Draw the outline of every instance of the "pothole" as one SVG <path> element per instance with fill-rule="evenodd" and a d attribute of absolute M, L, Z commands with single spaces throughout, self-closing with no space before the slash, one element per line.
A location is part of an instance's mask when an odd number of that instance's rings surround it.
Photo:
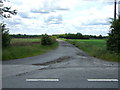
<path fill-rule="evenodd" d="M 27 74 L 29 72 L 23 72 L 25 73 L 20 73 L 15 76 L 21 76 Z"/>
<path fill-rule="evenodd" d="M 65 57 L 61 57 L 55 60 L 47 62 L 42 63 L 32 64 L 33 65 L 46 65 L 58 63 L 62 62 L 71 58 L 73 57 L 71 56 L 63 56 Z"/>

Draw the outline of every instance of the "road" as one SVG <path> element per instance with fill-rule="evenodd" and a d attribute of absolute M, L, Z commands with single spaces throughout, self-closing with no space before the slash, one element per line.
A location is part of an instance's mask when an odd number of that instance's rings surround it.
<path fill-rule="evenodd" d="M 118 88 L 118 63 L 114 62 L 109 62 L 102 60 L 98 59 L 88 55 L 81 50 L 70 44 L 64 41 L 60 40 L 58 40 L 59 44 L 59 46 L 58 48 L 47 53 L 42 55 L 31 57 L 20 59 L 13 60 L 7 61 L 3 61 L 2 70 L 3 70 L 2 79 L 2 87 L 5 88 Z M 100 80 L 102 79 L 102 81 L 88 81 L 91 80 L 97 80 L 95 79 Z M 116 80 L 114 81 L 108 81 L 110 80 Z M 32 80 L 36 80 L 37 81 L 32 81 Z"/>

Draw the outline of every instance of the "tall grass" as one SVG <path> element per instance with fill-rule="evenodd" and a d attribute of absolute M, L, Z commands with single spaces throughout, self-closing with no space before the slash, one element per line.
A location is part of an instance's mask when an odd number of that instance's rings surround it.
<path fill-rule="evenodd" d="M 44 46 L 40 44 L 40 39 L 13 39 L 11 43 L 11 46 L 6 48 L 3 48 L 2 55 L 2 60 L 7 60 L 16 59 L 28 57 L 39 55 L 47 52 L 53 49 L 57 48 L 58 44 L 57 42 L 52 45 L 48 45 Z M 37 42 L 39 43 L 34 43 Z"/>
<path fill-rule="evenodd" d="M 72 40 L 66 40 L 69 42 L 79 48 L 87 53 L 92 56 L 105 60 L 111 61 L 120 62 L 120 55 L 113 52 L 107 51 L 106 48 L 106 40 L 90 39 L 92 40 L 74 40 L 70 39 Z"/>
<path fill-rule="evenodd" d="M 12 38 L 11 40 L 11 44 L 20 43 L 24 43 L 37 42 L 41 42 L 41 39 L 39 38 Z"/>

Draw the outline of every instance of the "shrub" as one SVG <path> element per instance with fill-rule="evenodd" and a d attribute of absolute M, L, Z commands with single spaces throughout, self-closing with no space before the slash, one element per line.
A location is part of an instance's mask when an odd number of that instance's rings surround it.
<path fill-rule="evenodd" d="M 52 43 L 52 41 L 49 35 L 45 34 L 46 35 L 42 35 L 41 42 L 42 45 L 51 45 Z"/>
<path fill-rule="evenodd" d="M 113 51 L 117 53 L 120 53 L 120 20 L 118 19 L 116 20 L 112 20 L 110 29 L 112 30 L 110 32 L 109 35 L 107 42 L 107 49 L 111 51 Z"/>
<path fill-rule="evenodd" d="M 7 47 L 11 45 L 10 44 L 11 39 L 9 35 L 9 28 L 8 30 L 5 26 L 5 24 L 1 23 L 0 25 L 0 29 L 2 32 L 2 45 L 3 47 Z"/>
<path fill-rule="evenodd" d="M 50 45 L 56 42 L 56 37 L 54 36 L 50 36 L 46 34 L 44 34 L 43 36 L 42 34 L 41 44 L 44 45 Z"/>

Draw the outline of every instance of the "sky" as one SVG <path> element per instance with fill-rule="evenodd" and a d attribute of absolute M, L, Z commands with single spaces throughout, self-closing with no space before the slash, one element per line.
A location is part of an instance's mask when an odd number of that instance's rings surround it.
<path fill-rule="evenodd" d="M 110 26 L 110 22 L 109 24 L 110 19 L 108 18 L 113 18 L 114 16 L 114 7 L 113 0 L 10 0 L 10 2 L 4 4 L 7 6 L 9 6 L 13 8 L 13 9 L 17 9 L 18 14 L 9 19 L 4 19 L 4 23 L 5 21 L 10 30 L 9 31 L 10 34 L 18 34 L 37 35 L 44 34 L 46 33 L 52 35 L 50 34 L 55 34 L 74 33 L 81 33 L 84 35 L 100 35 L 100 34 L 104 36 L 108 35 Z"/>

